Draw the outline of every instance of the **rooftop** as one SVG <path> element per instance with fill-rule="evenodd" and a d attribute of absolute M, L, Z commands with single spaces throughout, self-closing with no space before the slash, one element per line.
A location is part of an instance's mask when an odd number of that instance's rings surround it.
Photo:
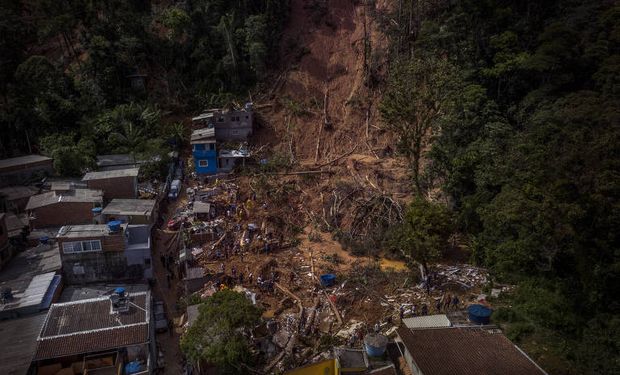
<path fill-rule="evenodd" d="M 0 321 L 0 346 L 2 349 L 0 352 L 0 374 L 21 375 L 26 374 L 31 363 L 36 348 L 37 338 L 47 314 L 43 313 L 27 317 L 3 321 Z"/>
<path fill-rule="evenodd" d="M 40 245 L 20 253 L 8 263 L 7 267 L 0 271 L 0 289 L 10 288 L 13 295 L 13 299 L 7 303 L 0 304 L 0 315 L 5 312 L 31 307 L 36 310 L 46 308 L 51 302 L 51 298 L 60 280 L 56 273 L 61 267 L 60 255 L 57 246 L 45 245 Z"/>
<path fill-rule="evenodd" d="M 438 375 L 459 374 L 467 375 L 490 374 L 520 375 L 547 374 L 525 354 L 501 333 L 496 330 L 489 330 L 477 327 L 462 327 L 421 329 L 413 330 L 401 325 L 397 331 L 413 360 L 422 373 Z"/>
<path fill-rule="evenodd" d="M 110 170 L 106 171 L 90 172 L 85 174 L 82 181 L 86 181 L 104 179 L 114 178 L 129 177 L 137 177 L 139 173 L 139 168 L 128 168 L 126 169 Z"/>
<path fill-rule="evenodd" d="M 29 164 L 41 162 L 46 161 L 52 161 L 53 159 L 45 156 L 33 154 L 32 155 L 28 155 L 6 159 L 0 159 L 0 170 L 5 169 L 11 168 L 19 166 L 24 166 Z"/>
<path fill-rule="evenodd" d="M 403 319 L 403 323 L 406 327 L 411 329 L 426 328 L 451 327 L 451 323 L 445 314 L 440 314 L 436 315 L 417 316 Z"/>
<path fill-rule="evenodd" d="M 38 339 L 36 353 L 33 359 L 40 360 L 96 352 L 145 343 L 149 341 L 150 297 L 149 292 L 129 293 L 129 312 L 113 312 L 111 308 L 111 302 L 108 296 L 56 304 L 51 306 Z"/>
<path fill-rule="evenodd" d="M 0 188 L 0 196 L 5 196 L 8 201 L 11 201 L 24 198 L 27 198 L 36 194 L 39 192 L 39 189 L 33 187 L 27 186 L 8 186 L 10 187 Z"/>
<path fill-rule="evenodd" d="M 94 237 L 100 237 L 119 234 L 117 233 L 111 232 L 107 224 L 88 224 L 84 225 L 69 225 L 61 227 L 56 236 L 56 238 L 71 238 Z M 128 224 L 124 224 L 120 227 L 126 228 Z"/>
<path fill-rule="evenodd" d="M 62 202 L 77 202 L 90 203 L 101 202 L 103 198 L 103 194 L 101 190 L 79 189 L 64 192 L 56 191 L 52 191 L 41 194 L 31 196 L 26 207 L 27 210 L 30 210 Z"/>
<path fill-rule="evenodd" d="M 151 215 L 152 212 L 155 206 L 156 200 L 138 199 L 114 199 L 103 209 L 102 213 L 106 215 Z"/>
<path fill-rule="evenodd" d="M 202 142 L 213 141 L 211 142 L 215 143 L 215 129 L 213 128 L 202 128 L 204 129 L 199 129 L 192 132 L 191 137 L 191 142 L 192 144 L 199 141 Z"/>
<path fill-rule="evenodd" d="M 145 292 L 149 291 L 149 288 L 147 284 L 127 284 L 123 283 L 119 284 L 113 283 L 105 283 L 103 284 L 90 284 L 78 286 L 65 286 L 60 297 L 59 302 L 67 302 L 84 300 L 102 297 L 105 296 L 109 296 L 110 292 L 114 290 L 118 287 L 123 287 L 127 293 L 131 294 Z"/>
<path fill-rule="evenodd" d="M 120 165 L 133 164 L 137 162 L 134 156 L 130 154 L 111 154 L 107 155 L 97 155 L 96 160 L 97 166 L 103 166 Z"/>
<path fill-rule="evenodd" d="M 6 224 L 9 237 L 17 236 L 22 234 L 24 228 L 28 226 L 28 218 L 26 214 L 16 215 L 12 213 L 7 213 L 5 216 Z"/>

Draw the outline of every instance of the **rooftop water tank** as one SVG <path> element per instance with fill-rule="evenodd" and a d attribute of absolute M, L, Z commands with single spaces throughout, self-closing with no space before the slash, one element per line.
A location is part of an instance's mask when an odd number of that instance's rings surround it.
<path fill-rule="evenodd" d="M 122 223 L 121 221 L 115 220 L 113 221 L 111 221 L 107 223 L 110 232 L 112 233 L 116 233 L 120 231 L 120 227 Z"/>
<path fill-rule="evenodd" d="M 385 352 L 388 341 L 387 337 L 381 334 L 369 333 L 364 338 L 364 344 L 367 354 L 371 357 L 381 357 Z"/>
<path fill-rule="evenodd" d="M 485 325 L 490 323 L 490 317 L 493 311 L 493 310 L 483 305 L 479 304 L 473 304 L 467 308 L 469 319 L 472 323 L 481 325 Z"/>
<path fill-rule="evenodd" d="M 91 208 L 91 213 L 92 211 L 93 215 L 96 215 L 101 214 L 101 213 L 103 209 L 102 207 L 96 207 L 92 209 Z"/>

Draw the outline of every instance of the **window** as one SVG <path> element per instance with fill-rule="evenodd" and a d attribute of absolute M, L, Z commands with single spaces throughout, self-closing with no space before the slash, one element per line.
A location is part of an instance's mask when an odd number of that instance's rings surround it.
<path fill-rule="evenodd" d="M 86 241 L 63 242 L 63 252 L 66 254 L 72 253 L 87 252 L 101 251 L 101 240 L 88 240 Z"/>
<path fill-rule="evenodd" d="M 233 135 L 239 135 L 239 130 L 232 130 L 231 133 Z"/>
<path fill-rule="evenodd" d="M 208 167 L 208 160 L 204 159 L 200 160 L 199 161 L 199 167 Z"/>
<path fill-rule="evenodd" d="M 211 150 L 215 150 L 215 145 L 216 144 L 212 143 L 210 144 L 209 145 L 209 149 Z"/>

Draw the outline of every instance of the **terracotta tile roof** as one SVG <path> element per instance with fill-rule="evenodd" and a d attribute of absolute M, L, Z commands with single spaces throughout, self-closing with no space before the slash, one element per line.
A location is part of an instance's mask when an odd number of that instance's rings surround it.
<path fill-rule="evenodd" d="M 76 335 L 63 336 L 38 341 L 34 360 L 40 360 L 103 351 L 149 342 L 148 331 L 148 325 L 143 324 L 127 327 L 93 332 Z"/>
<path fill-rule="evenodd" d="M 130 306 L 128 312 L 112 313 L 110 300 L 107 296 L 58 304 L 53 304 L 50 308 L 40 334 L 37 340 L 36 360 L 61 357 L 77 354 L 88 353 L 145 343 L 149 341 L 150 299 L 149 292 L 129 294 Z"/>
<path fill-rule="evenodd" d="M 486 374 L 519 375 L 547 374 L 501 333 L 485 329 L 473 327 L 462 327 L 423 329 L 413 330 L 401 325 L 397 332 L 422 374 L 445 375 L 452 374 L 473 375 Z"/>

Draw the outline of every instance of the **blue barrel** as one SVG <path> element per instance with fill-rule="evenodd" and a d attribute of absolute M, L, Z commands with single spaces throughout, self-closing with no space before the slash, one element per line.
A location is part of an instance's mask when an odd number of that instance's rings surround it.
<path fill-rule="evenodd" d="M 483 305 L 479 304 L 473 304 L 467 308 L 469 319 L 472 323 L 483 325 L 490 324 L 490 317 L 493 311 L 493 310 Z"/>
<path fill-rule="evenodd" d="M 388 341 L 387 337 L 381 334 L 369 333 L 364 338 L 364 346 L 367 354 L 371 357 L 381 357 L 385 352 Z"/>
<path fill-rule="evenodd" d="M 103 208 L 101 207 L 96 207 L 92 209 L 91 208 L 91 212 L 95 215 L 100 214 L 102 212 Z"/>
<path fill-rule="evenodd" d="M 39 242 L 42 244 L 47 244 L 49 240 L 49 237 L 48 236 L 44 236 L 39 238 Z"/>
<path fill-rule="evenodd" d="M 110 231 L 111 232 L 116 232 L 120 231 L 120 227 L 122 223 L 121 221 L 116 220 L 108 222 L 108 227 Z"/>
<path fill-rule="evenodd" d="M 336 279 L 336 275 L 332 274 L 325 274 L 320 276 L 321 284 L 326 287 L 328 287 L 334 285 Z"/>
<path fill-rule="evenodd" d="M 125 373 L 128 374 L 133 374 L 141 371 L 142 369 L 142 367 L 139 362 L 135 361 L 131 362 L 130 362 L 125 365 Z"/>

